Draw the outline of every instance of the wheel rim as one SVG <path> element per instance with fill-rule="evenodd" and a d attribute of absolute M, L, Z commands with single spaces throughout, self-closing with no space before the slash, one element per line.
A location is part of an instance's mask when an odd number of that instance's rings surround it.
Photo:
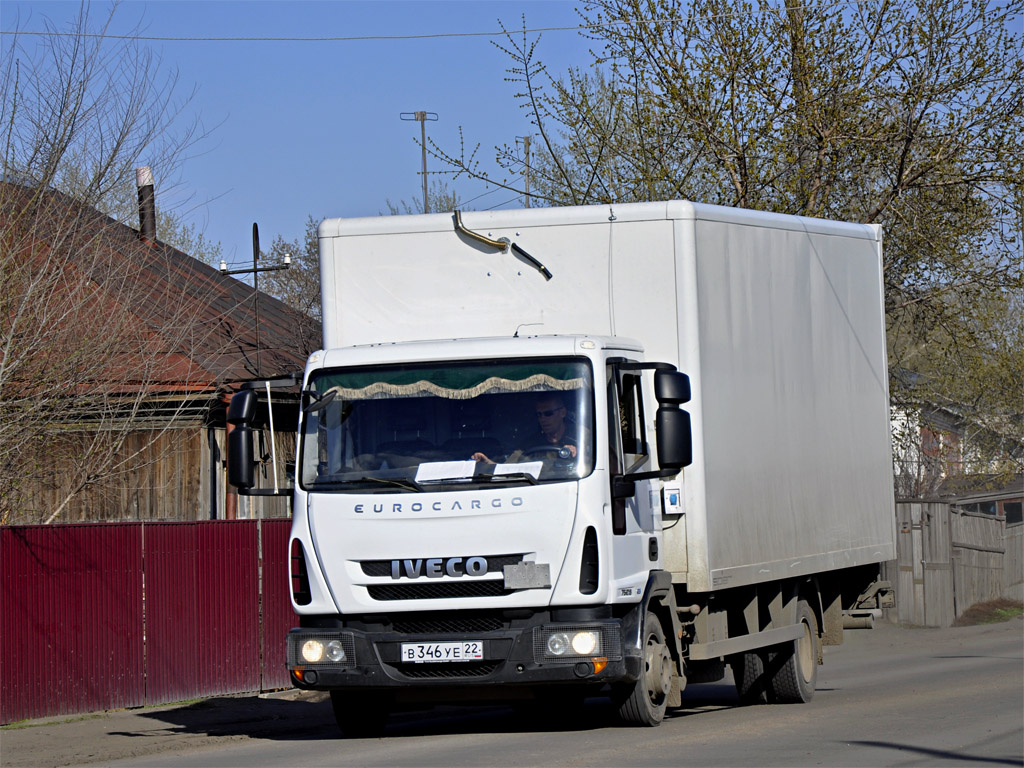
<path fill-rule="evenodd" d="M 652 635 L 648 640 L 645 656 L 645 673 L 646 685 L 649 697 L 652 703 L 659 705 L 667 696 L 671 686 L 671 659 L 667 646 Z"/>
<path fill-rule="evenodd" d="M 810 626 L 805 620 L 802 624 L 803 628 L 803 633 L 797 642 L 797 659 L 801 676 L 806 683 L 812 680 L 816 661 L 813 657 L 813 643 Z"/>

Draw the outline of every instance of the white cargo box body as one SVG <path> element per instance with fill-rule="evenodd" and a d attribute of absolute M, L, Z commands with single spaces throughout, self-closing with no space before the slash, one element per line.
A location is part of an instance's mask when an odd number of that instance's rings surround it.
<path fill-rule="evenodd" d="M 325 348 L 430 339 L 549 334 L 582 334 L 632 338 L 643 344 L 646 359 L 673 363 L 691 377 L 694 462 L 681 473 L 683 517 L 665 520 L 665 563 L 693 592 L 753 583 L 895 558 L 895 531 L 881 273 L 881 234 L 873 227 L 674 201 L 670 202 L 465 213 L 464 226 L 493 238 L 508 238 L 548 267 L 551 280 L 512 252 L 499 253 L 455 232 L 451 214 L 327 220 L 319 227 Z"/>

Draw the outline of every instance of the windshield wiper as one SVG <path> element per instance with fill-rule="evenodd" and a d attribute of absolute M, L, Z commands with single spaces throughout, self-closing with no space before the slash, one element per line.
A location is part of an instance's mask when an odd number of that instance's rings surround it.
<path fill-rule="evenodd" d="M 531 485 L 538 485 L 538 480 L 534 475 L 524 472 L 517 472 L 515 473 L 506 473 L 498 474 L 488 473 L 476 474 L 471 479 L 478 482 L 498 480 L 506 480 L 525 481 Z"/>
<path fill-rule="evenodd" d="M 337 487 L 361 484 L 363 483 L 397 487 L 407 491 L 411 491 L 420 493 L 424 492 L 424 487 L 412 479 L 386 478 L 364 476 L 360 478 L 352 480 L 343 480 L 325 481 L 317 482 L 316 485 L 322 487 L 326 486 L 333 487 Z"/>
<path fill-rule="evenodd" d="M 521 473 L 505 473 L 501 474 L 485 473 L 480 473 L 458 477 L 440 478 L 425 480 L 419 483 L 421 490 L 425 490 L 426 486 L 455 485 L 463 485 L 471 483 L 489 483 L 496 480 L 524 481 L 532 485 L 538 484 L 537 479 L 532 474 L 519 472 Z"/>

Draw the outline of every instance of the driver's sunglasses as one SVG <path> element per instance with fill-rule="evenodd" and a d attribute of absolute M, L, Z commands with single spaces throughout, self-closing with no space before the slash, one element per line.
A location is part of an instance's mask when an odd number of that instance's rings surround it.
<path fill-rule="evenodd" d="M 542 411 L 536 411 L 538 419 L 542 417 L 546 418 L 550 417 L 554 414 L 563 409 L 560 407 L 555 409 Z"/>

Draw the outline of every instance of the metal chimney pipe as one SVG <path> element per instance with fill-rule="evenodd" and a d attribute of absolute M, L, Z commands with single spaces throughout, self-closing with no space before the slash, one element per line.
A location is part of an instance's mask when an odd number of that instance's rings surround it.
<path fill-rule="evenodd" d="M 152 171 L 149 165 L 136 169 L 136 178 L 138 190 L 139 212 L 140 227 L 139 231 L 140 239 L 150 243 L 156 243 L 156 230 L 154 180 Z"/>

